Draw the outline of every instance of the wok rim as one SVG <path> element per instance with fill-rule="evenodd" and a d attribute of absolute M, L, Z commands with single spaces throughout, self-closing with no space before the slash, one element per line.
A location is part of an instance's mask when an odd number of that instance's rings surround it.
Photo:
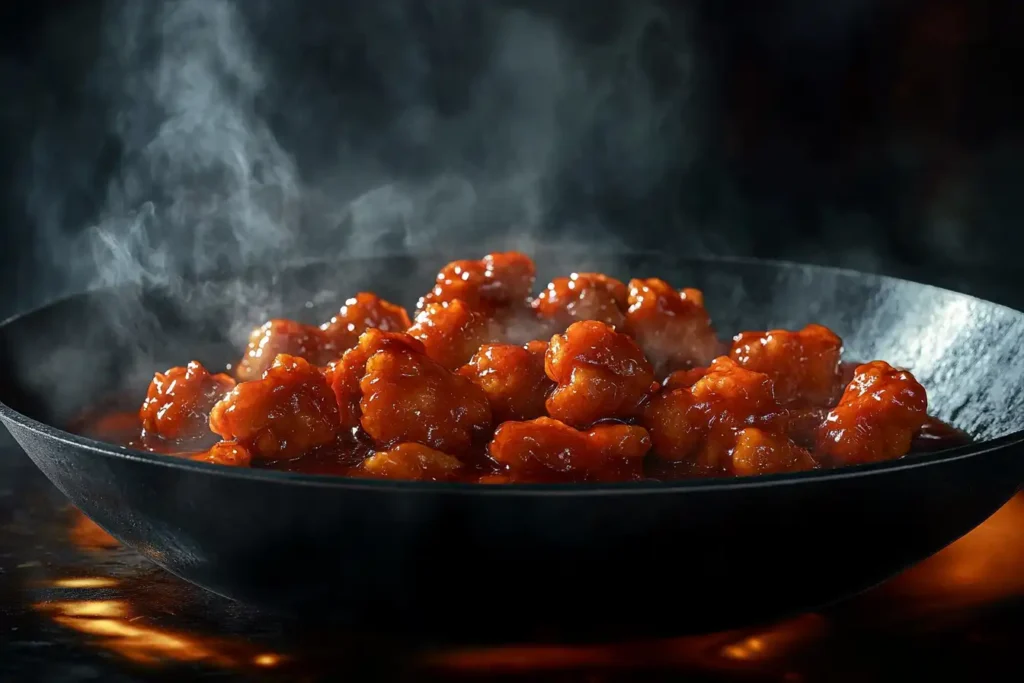
<path fill-rule="evenodd" d="M 576 496 L 647 495 L 756 489 L 767 487 L 806 485 L 853 478 L 867 477 L 931 467 L 978 456 L 1024 442 L 1024 428 L 995 438 L 940 451 L 888 461 L 828 469 L 765 475 L 665 481 L 646 480 L 633 482 L 531 483 L 484 484 L 465 482 L 431 482 L 361 478 L 324 474 L 313 474 L 256 468 L 239 468 L 191 460 L 114 445 L 59 429 L 21 413 L 0 400 L 0 419 L 17 425 L 37 435 L 78 451 L 201 474 L 281 484 L 353 490 L 447 494 L 535 496 Z M 706 256 L 694 257 L 674 256 L 676 263 L 745 265 L 783 270 L 796 269 L 914 286 L 975 301 L 1010 314 L 1024 317 L 1024 312 L 968 294 L 912 280 L 851 269 L 781 260 L 746 257 Z M 0 322 L 1 329 L 67 301 L 118 287 L 113 286 L 88 289 L 57 298 L 32 309 L 18 313 Z M 331 261 L 355 261 L 388 258 L 428 258 L 429 254 L 390 253 L 365 256 L 342 257 Z M 288 262 L 283 266 L 289 270 L 326 262 L 322 257 Z M 628 255 L 664 258 L 666 253 L 648 250 L 635 250 Z M 590 249 L 586 253 L 599 255 L 603 251 Z"/>

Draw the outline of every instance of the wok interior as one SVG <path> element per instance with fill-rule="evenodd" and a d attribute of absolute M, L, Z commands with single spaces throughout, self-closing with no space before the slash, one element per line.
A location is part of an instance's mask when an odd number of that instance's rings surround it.
<path fill-rule="evenodd" d="M 0 400 L 12 408 L 46 424 L 61 427 L 84 412 L 115 399 L 127 406 L 137 406 L 153 373 L 196 358 L 212 369 L 237 361 L 249 330 L 271 317 L 288 317 L 310 323 L 329 318 L 350 295 L 368 290 L 412 308 L 418 296 L 428 290 L 438 269 L 451 258 L 441 257 L 395 257 L 308 264 L 272 271 L 256 269 L 234 278 L 155 288 L 128 286 L 73 297 L 16 320 L 0 329 Z M 852 360 L 882 359 L 911 370 L 928 391 L 930 413 L 965 430 L 980 441 L 1024 430 L 1024 366 L 1016 359 L 1024 331 L 1024 314 L 970 297 L 917 284 L 868 275 L 785 264 L 682 259 L 656 255 L 580 255 L 565 252 L 532 254 L 538 265 L 538 289 L 555 276 L 575 271 L 600 271 L 624 280 L 634 277 L 661 277 L 676 286 L 701 288 L 716 328 L 723 339 L 745 329 L 797 329 L 813 321 L 830 327 L 844 339 L 844 358 Z"/>

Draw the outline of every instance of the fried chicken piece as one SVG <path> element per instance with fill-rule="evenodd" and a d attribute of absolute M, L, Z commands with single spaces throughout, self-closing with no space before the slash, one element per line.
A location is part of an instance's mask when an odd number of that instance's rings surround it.
<path fill-rule="evenodd" d="M 804 471 L 818 468 L 818 464 L 807 450 L 799 446 L 784 435 L 772 434 L 756 428 L 748 428 L 738 432 L 731 458 L 732 473 L 738 476 L 746 476 Z"/>
<path fill-rule="evenodd" d="M 428 356 L 450 370 L 455 370 L 466 364 L 482 345 L 502 341 L 502 327 L 487 314 L 475 312 L 462 300 L 454 300 L 449 302 L 429 304 L 416 316 L 414 324 L 408 329 L 408 334 L 422 342 Z"/>
<path fill-rule="evenodd" d="M 843 341 L 834 333 L 822 325 L 810 324 L 799 331 L 773 330 L 761 332 L 743 332 L 734 338 L 730 355 L 741 367 L 766 374 L 773 380 L 776 399 L 785 404 L 800 403 L 817 406 L 833 405 L 842 388 L 840 361 Z"/>
<path fill-rule="evenodd" d="M 366 364 L 371 356 L 384 349 L 393 349 L 421 355 L 425 354 L 425 348 L 420 341 L 403 332 L 386 332 L 376 328 L 370 328 L 361 335 L 356 345 L 344 353 L 341 360 L 330 363 L 324 371 L 327 380 L 336 398 L 343 430 L 350 431 L 359 428 L 361 415 L 360 402 L 362 398 L 360 383 L 366 372 Z"/>
<path fill-rule="evenodd" d="M 651 434 L 655 455 L 665 460 L 676 461 L 691 460 L 698 470 L 714 473 L 729 473 L 733 470 L 732 459 L 738 434 L 747 427 L 756 427 L 770 434 L 784 434 L 787 423 L 787 412 L 774 398 L 771 381 L 766 375 L 746 370 L 727 357 L 719 357 L 712 362 L 706 374 L 691 387 L 664 391 L 652 399 L 644 414 L 643 424 Z"/>
<path fill-rule="evenodd" d="M 784 430 L 788 414 L 775 398 L 771 379 L 765 374 L 752 371 L 742 367 L 729 357 L 721 356 L 712 362 L 706 374 L 692 386 L 691 393 L 696 401 L 706 406 L 706 410 L 717 426 L 739 429 L 751 426 L 773 431 Z"/>
<path fill-rule="evenodd" d="M 388 302 L 372 293 L 360 292 L 355 297 L 348 299 L 337 314 L 319 327 L 333 346 L 335 353 L 339 355 L 357 344 L 360 335 L 368 329 L 373 328 L 388 332 L 399 332 L 407 330 L 411 324 L 408 314 L 402 306 Z"/>
<path fill-rule="evenodd" d="M 673 372 L 666 377 L 662 384 L 662 391 L 670 391 L 682 388 L 689 389 L 707 373 L 708 367 L 698 367 L 687 370 L 680 370 Z"/>
<path fill-rule="evenodd" d="M 233 441 L 221 441 L 206 451 L 198 454 L 191 454 L 187 457 L 192 460 L 211 463 L 225 466 L 242 467 L 250 467 L 252 459 L 252 453 L 243 446 Z"/>
<path fill-rule="evenodd" d="M 358 414 L 359 424 L 379 448 L 390 448 L 401 442 L 414 442 L 448 453 L 461 455 L 488 432 L 491 424 L 491 413 L 486 394 L 467 378 L 454 374 L 424 354 L 420 342 L 406 335 L 369 330 L 361 338 L 359 344 L 345 354 L 340 365 L 329 371 L 346 420 Z M 358 384 L 358 405 L 352 406 L 354 395 L 350 383 L 355 377 Z"/>
<path fill-rule="evenodd" d="M 341 431 L 338 405 L 327 379 L 319 369 L 301 357 L 279 354 L 261 379 L 241 383 L 212 408 L 209 427 L 226 441 L 236 441 L 250 451 L 254 459 L 264 460 L 291 459 L 335 440 Z"/>
<path fill-rule="evenodd" d="M 626 315 L 626 329 L 635 338 L 654 367 L 657 376 L 662 377 L 673 371 L 706 365 L 720 353 L 720 343 L 712 326 L 710 317 L 703 304 L 703 294 L 697 289 L 676 290 L 663 280 L 652 278 L 648 279 L 634 279 L 629 282 L 628 307 Z"/>
<path fill-rule="evenodd" d="M 459 370 L 459 374 L 471 380 L 485 392 L 490 403 L 495 424 L 513 420 L 528 420 L 543 416 L 545 412 L 545 402 L 556 384 L 545 375 L 545 355 L 549 344 L 539 341 L 533 341 L 523 346 L 496 344 L 482 346 L 469 362 Z"/>
<path fill-rule="evenodd" d="M 363 461 L 359 468 L 360 473 L 370 477 L 386 479 L 426 481 L 441 481 L 450 480 L 462 467 L 462 463 L 455 457 L 416 443 L 401 443 L 390 450 L 378 452 Z"/>
<path fill-rule="evenodd" d="M 563 330 L 575 321 L 594 320 L 602 322 L 621 331 L 625 327 L 628 292 L 625 285 L 620 281 L 599 273 L 573 273 L 568 277 L 555 278 L 539 295 L 532 304 L 540 317 L 548 321 L 555 332 Z"/>
<path fill-rule="evenodd" d="M 235 387 L 235 380 L 223 373 L 211 374 L 196 360 L 184 367 L 174 367 L 163 373 L 156 373 L 148 388 L 146 397 L 138 414 L 143 430 L 143 442 L 149 437 L 155 437 L 175 445 L 184 445 L 212 436 L 208 427 L 209 414 L 213 406 Z"/>
<path fill-rule="evenodd" d="M 551 479 L 574 481 L 606 481 L 635 479 L 641 477 L 643 457 L 650 448 L 651 442 L 647 432 L 641 427 L 618 424 L 598 425 L 587 431 L 580 431 L 555 419 L 543 417 L 526 422 L 506 422 L 499 426 L 489 447 L 489 453 L 495 461 L 508 467 L 512 481 L 546 480 Z"/>
<path fill-rule="evenodd" d="M 571 325 L 564 334 L 552 337 L 545 358 L 545 372 L 557 385 L 545 405 L 550 416 L 575 427 L 584 428 L 601 419 L 629 419 L 639 416 L 647 399 L 657 388 L 651 366 L 637 345 L 629 336 L 617 332 L 607 324 L 596 321 L 581 321 Z"/>
<path fill-rule="evenodd" d="M 239 381 L 250 381 L 260 379 L 279 354 L 300 357 L 315 365 L 323 366 L 341 354 L 328 337 L 320 328 L 284 319 L 273 319 L 251 332 L 245 352 L 236 369 L 236 375 Z"/>
<path fill-rule="evenodd" d="M 708 431 L 709 420 L 703 405 L 697 403 L 688 387 L 678 389 L 664 390 L 653 397 L 645 410 L 642 423 L 650 435 L 654 454 L 661 459 L 673 461 L 684 461 L 694 455 Z"/>
<path fill-rule="evenodd" d="M 449 263 L 438 273 L 433 289 L 418 301 L 417 309 L 422 310 L 432 304 L 440 304 L 460 300 L 473 311 L 491 314 L 497 309 L 525 305 L 531 294 L 536 270 L 533 261 L 526 255 L 518 252 L 491 253 L 478 260 L 460 260 Z"/>
<path fill-rule="evenodd" d="M 857 367 L 854 378 L 846 388 L 837 406 L 830 411 L 818 433 L 815 455 L 832 465 L 851 465 L 883 461 L 898 458 L 909 452 L 914 435 L 927 420 L 927 393 L 909 371 L 894 368 L 884 361 L 874 361 Z"/>

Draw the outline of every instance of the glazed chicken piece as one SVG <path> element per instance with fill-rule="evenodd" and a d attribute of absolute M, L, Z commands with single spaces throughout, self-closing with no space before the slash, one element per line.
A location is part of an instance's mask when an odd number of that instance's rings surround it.
<path fill-rule="evenodd" d="M 485 392 L 490 403 L 495 424 L 513 420 L 529 420 L 545 415 L 545 401 L 556 385 L 545 375 L 545 356 L 548 346 L 546 342 L 534 341 L 522 346 L 499 344 L 482 346 L 469 362 L 459 370 L 459 374 L 471 380 Z"/>
<path fill-rule="evenodd" d="M 575 427 L 584 428 L 601 419 L 616 419 L 625 420 L 640 416 L 649 397 L 657 388 L 651 366 L 637 345 L 629 336 L 617 332 L 607 324 L 595 321 L 583 321 L 572 324 L 564 334 L 552 337 L 545 358 L 545 372 L 557 385 L 545 403 L 549 416 Z"/>
<path fill-rule="evenodd" d="M 662 391 L 666 392 L 681 388 L 689 389 L 707 373 L 708 367 L 698 367 L 687 370 L 678 370 L 668 375 L 662 383 Z"/>
<path fill-rule="evenodd" d="M 366 373 L 360 381 L 361 396 L 361 426 L 379 448 L 389 448 L 401 442 L 412 442 L 455 455 L 465 454 L 475 443 L 485 440 L 491 426 L 491 411 L 487 397 L 480 388 L 464 377 L 454 374 L 425 355 L 411 352 L 407 349 L 384 349 L 371 356 L 366 363 Z"/>
<path fill-rule="evenodd" d="M 658 377 L 662 377 L 674 371 L 705 366 L 721 352 L 720 344 L 703 303 L 703 294 L 697 289 L 676 290 L 663 280 L 652 278 L 648 279 L 634 279 L 629 282 L 628 307 L 626 315 L 626 329 L 636 340 L 653 366 Z"/>
<path fill-rule="evenodd" d="M 323 373 L 303 358 L 280 353 L 261 379 L 240 383 L 222 400 L 214 406 L 210 416 L 210 428 L 226 441 L 235 441 L 251 452 L 253 459 L 264 460 L 291 459 L 334 441 L 341 431 L 338 405 L 331 387 Z"/>
<path fill-rule="evenodd" d="M 927 419 L 927 398 L 925 390 L 909 371 L 894 368 L 884 361 L 875 361 L 857 367 L 853 379 L 844 392 L 837 406 L 830 411 L 818 433 L 815 455 L 834 466 L 861 464 L 896 459 L 908 453 L 914 436 Z"/>
<path fill-rule="evenodd" d="M 739 476 L 748 476 L 805 471 L 819 468 L 818 464 L 807 450 L 797 445 L 785 435 L 773 434 L 754 428 L 748 428 L 738 432 L 731 458 L 732 474 Z"/>
<path fill-rule="evenodd" d="M 766 375 L 746 370 L 726 356 L 713 360 L 706 374 L 688 389 L 680 388 L 663 392 L 654 397 L 645 411 L 643 423 L 650 433 L 655 454 L 660 458 L 672 461 L 690 461 L 697 470 L 712 473 L 737 473 L 734 461 L 739 434 L 750 427 L 772 438 L 761 439 L 755 434 L 747 435 L 752 443 L 796 449 L 786 435 L 788 413 L 774 398 L 771 380 Z M 772 459 L 760 452 L 750 456 L 747 462 L 771 463 Z M 777 462 L 788 462 L 789 455 L 779 454 Z"/>
<path fill-rule="evenodd" d="M 643 457 L 650 448 L 651 443 L 646 431 L 640 427 L 618 424 L 598 425 L 586 431 L 579 431 L 555 419 L 542 417 L 528 422 L 506 422 L 497 429 L 488 449 L 493 460 L 509 468 L 508 481 L 552 480 L 551 478 L 568 481 L 609 481 L 637 479 L 642 476 Z"/>
<path fill-rule="evenodd" d="M 461 454 L 490 429 L 491 421 L 490 407 L 485 393 L 468 379 L 451 372 L 427 356 L 422 342 L 404 333 L 389 333 L 371 328 L 362 335 L 357 345 L 345 353 L 341 361 L 330 366 L 326 373 L 340 408 L 341 422 L 346 429 L 360 426 L 379 448 L 387 449 L 403 442 L 415 442 L 446 453 Z"/>
<path fill-rule="evenodd" d="M 251 466 L 252 454 L 248 449 L 234 441 L 223 441 L 216 444 L 207 451 L 196 454 L 190 454 L 186 457 L 192 460 L 226 466 L 247 467 Z"/>
<path fill-rule="evenodd" d="M 705 406 L 697 403 L 688 386 L 676 389 L 665 390 L 653 396 L 644 413 L 643 424 L 650 434 L 654 454 L 661 459 L 671 461 L 682 461 L 695 458 L 697 451 L 709 429 L 709 417 L 705 410 Z"/>
<path fill-rule="evenodd" d="M 212 436 L 208 426 L 209 415 L 213 406 L 235 387 L 235 381 L 225 373 L 211 374 L 196 360 L 183 367 L 174 367 L 163 373 L 156 373 L 148 388 L 146 397 L 139 412 L 143 433 L 143 442 L 154 437 L 175 446 L 192 445 L 196 442 Z"/>
<path fill-rule="evenodd" d="M 722 356 L 712 362 L 706 374 L 694 384 L 690 391 L 695 400 L 706 407 L 708 414 L 714 417 L 715 426 L 738 429 L 750 426 L 777 432 L 785 428 L 787 413 L 775 398 L 771 380 L 767 375 L 745 369 L 726 356 Z"/>
<path fill-rule="evenodd" d="M 429 304 L 417 315 L 414 323 L 408 330 L 408 334 L 422 342 L 428 356 L 450 370 L 455 370 L 466 364 L 482 345 L 502 341 L 501 325 L 488 315 L 474 311 L 462 300 L 454 300 L 449 302 Z"/>
<path fill-rule="evenodd" d="M 404 307 L 389 302 L 372 293 L 360 292 L 354 297 L 347 300 L 338 313 L 319 327 L 332 345 L 336 355 L 340 356 L 344 351 L 356 345 L 360 335 L 368 329 L 374 328 L 389 332 L 401 332 L 407 330 L 412 324 Z"/>
<path fill-rule="evenodd" d="M 416 443 L 402 443 L 387 451 L 381 451 L 363 461 L 358 472 L 369 477 L 386 479 L 428 481 L 443 481 L 451 479 L 464 465 L 456 458 L 447 454 Z"/>
<path fill-rule="evenodd" d="M 568 277 L 557 277 L 541 292 L 533 304 L 539 316 L 548 322 L 554 332 L 560 332 L 575 321 L 596 320 L 622 331 L 625 325 L 628 293 L 625 285 L 618 280 L 598 273 L 573 273 Z"/>
<path fill-rule="evenodd" d="M 349 432 L 359 428 L 361 416 L 360 402 L 362 398 L 360 383 L 366 372 L 366 364 L 370 357 L 381 350 L 392 348 L 400 351 L 404 350 L 416 354 L 425 354 L 425 348 L 420 341 L 400 332 L 386 332 L 376 328 L 370 328 L 360 336 L 357 345 L 346 351 L 340 360 L 330 363 L 324 371 L 327 380 L 337 400 L 342 428 Z"/>
<path fill-rule="evenodd" d="M 490 315 L 500 308 L 525 306 L 530 296 L 535 278 L 535 265 L 529 257 L 519 252 L 491 253 L 478 260 L 460 260 L 449 263 L 438 273 L 433 289 L 418 301 L 417 309 L 422 310 L 432 304 L 439 304 L 460 300 L 472 310 Z"/>
<path fill-rule="evenodd" d="M 734 338 L 730 355 L 739 365 L 750 370 L 767 374 L 773 381 L 776 398 L 783 404 L 802 403 L 814 406 L 832 406 L 842 390 L 840 361 L 842 350 L 842 340 L 826 327 L 812 323 L 799 331 L 773 330 L 762 332 L 744 332 Z"/>
<path fill-rule="evenodd" d="M 315 365 L 324 366 L 341 354 L 321 328 L 283 319 L 272 319 L 251 333 L 246 350 L 236 369 L 236 375 L 240 382 L 258 380 L 272 364 L 277 356 L 281 354 L 302 358 Z"/>

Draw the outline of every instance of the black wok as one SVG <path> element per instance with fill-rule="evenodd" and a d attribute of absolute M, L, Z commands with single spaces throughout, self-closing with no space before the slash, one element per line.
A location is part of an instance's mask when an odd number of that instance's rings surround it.
<path fill-rule="evenodd" d="M 340 619 L 363 627 L 479 638 L 535 638 L 547 632 L 561 638 L 696 632 L 750 624 L 830 602 L 867 588 L 941 549 L 986 519 L 1016 492 L 1024 471 L 1024 363 L 1017 357 L 1024 334 L 1024 314 L 991 303 L 915 283 L 831 269 L 754 261 L 684 260 L 655 255 L 605 256 L 539 255 L 540 279 L 575 268 L 601 270 L 620 277 L 652 276 L 703 289 L 720 334 L 821 322 L 841 334 L 849 360 L 883 359 L 912 369 L 929 391 L 930 412 L 970 432 L 978 441 L 965 447 L 889 463 L 820 472 L 732 480 L 604 485 L 475 485 L 364 481 L 256 470 L 229 469 L 109 446 L 58 429 L 80 411 L 119 389 L 138 399 L 153 371 L 197 358 L 210 365 L 234 359 L 246 328 L 273 314 L 320 320 L 347 295 L 366 288 L 411 305 L 444 259 L 386 258 L 300 265 L 272 274 L 253 271 L 237 279 L 156 289 L 125 287 L 79 295 L 10 321 L 0 329 L 0 417 L 34 462 L 69 499 L 111 534 L 169 571 L 216 593 L 267 608 Z"/>

